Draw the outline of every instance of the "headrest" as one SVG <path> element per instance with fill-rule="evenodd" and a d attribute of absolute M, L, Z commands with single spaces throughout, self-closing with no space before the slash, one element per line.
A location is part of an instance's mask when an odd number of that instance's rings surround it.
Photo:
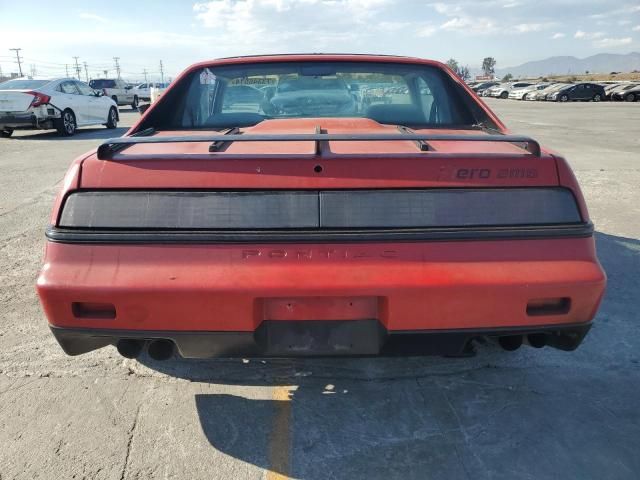
<path fill-rule="evenodd" d="M 399 104 L 376 104 L 369 107 L 366 111 L 366 117 L 374 120 L 380 123 L 387 124 L 409 125 L 422 124 L 428 123 L 422 111 L 417 107 L 413 105 Z"/>
<path fill-rule="evenodd" d="M 257 113 L 249 112 L 238 112 L 234 113 L 221 113 L 215 114 L 209 117 L 206 122 L 206 126 L 217 128 L 224 127 L 246 127 L 255 125 L 264 120 L 264 116 Z"/>

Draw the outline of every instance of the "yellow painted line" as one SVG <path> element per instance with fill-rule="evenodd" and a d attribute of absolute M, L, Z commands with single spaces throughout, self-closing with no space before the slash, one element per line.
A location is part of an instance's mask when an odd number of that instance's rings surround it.
<path fill-rule="evenodd" d="M 278 386 L 273 389 L 272 397 L 276 406 L 276 411 L 273 420 L 271 434 L 269 440 L 269 470 L 266 475 L 267 480 L 282 480 L 289 479 L 291 428 L 290 430 L 291 411 L 290 387 L 284 386 Z"/>

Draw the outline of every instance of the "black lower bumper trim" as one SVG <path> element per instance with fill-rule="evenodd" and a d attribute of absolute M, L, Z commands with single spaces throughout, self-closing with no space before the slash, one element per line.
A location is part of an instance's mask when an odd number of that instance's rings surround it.
<path fill-rule="evenodd" d="M 38 121 L 34 115 L 30 113 L 25 114 L 8 114 L 0 115 L 0 129 L 5 128 L 17 129 L 26 128 L 36 128 L 38 125 Z"/>
<path fill-rule="evenodd" d="M 594 229 L 593 224 L 589 222 L 580 224 L 498 227 L 415 228 L 371 229 L 345 229 L 341 230 L 329 229 L 279 231 L 275 230 L 265 231 L 172 231 L 100 230 L 59 228 L 50 226 L 46 231 L 46 236 L 49 241 L 61 243 L 94 244 L 200 244 L 245 243 L 365 242 L 370 241 L 459 241 L 579 238 L 592 237 Z"/>
<path fill-rule="evenodd" d="M 591 327 L 591 323 L 474 329 L 399 331 L 387 331 L 378 320 L 351 320 L 347 321 L 264 321 L 255 332 L 167 331 L 151 331 L 63 328 L 51 326 L 53 334 L 65 352 L 70 355 L 78 355 L 110 345 L 115 345 L 120 339 L 136 339 L 146 341 L 161 339 L 172 340 L 183 358 L 245 357 L 363 356 L 379 356 L 461 355 L 468 353 L 471 340 L 484 337 L 521 336 L 533 334 L 544 334 L 544 344 L 561 350 L 570 351 L 578 347 Z"/>

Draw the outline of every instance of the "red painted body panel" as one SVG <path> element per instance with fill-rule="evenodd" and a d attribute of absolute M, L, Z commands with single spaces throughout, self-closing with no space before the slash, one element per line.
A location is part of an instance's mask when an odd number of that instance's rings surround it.
<path fill-rule="evenodd" d="M 308 297 L 376 297 L 379 320 L 390 330 L 468 328 L 582 322 L 591 321 L 604 290 L 605 278 L 595 256 L 593 238 L 580 239 L 459 242 L 305 245 L 271 245 L 109 246 L 48 244 L 46 263 L 38 281 L 38 291 L 49 321 L 55 326 L 155 330 L 251 331 L 264 319 L 282 319 L 282 314 L 266 318 L 264 299 L 298 299 Z M 572 307 L 568 314 L 539 317 L 527 317 L 526 306 L 531 299 L 571 297 Z M 74 318 L 71 308 L 71 302 L 114 303 L 117 314 L 114 320 Z M 299 318 L 330 318 L 330 305 L 318 303 L 301 308 Z"/>

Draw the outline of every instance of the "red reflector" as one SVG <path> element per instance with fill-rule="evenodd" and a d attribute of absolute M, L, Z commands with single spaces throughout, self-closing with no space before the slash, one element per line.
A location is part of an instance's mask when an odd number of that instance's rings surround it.
<path fill-rule="evenodd" d="M 559 298 L 532 299 L 528 302 L 526 311 L 528 316 L 554 315 L 565 314 L 569 312 L 571 304 L 570 298 L 566 297 Z"/>
<path fill-rule="evenodd" d="M 115 305 L 107 303 L 77 302 L 72 302 L 72 313 L 77 318 L 107 319 L 115 319 L 116 315 Z"/>

